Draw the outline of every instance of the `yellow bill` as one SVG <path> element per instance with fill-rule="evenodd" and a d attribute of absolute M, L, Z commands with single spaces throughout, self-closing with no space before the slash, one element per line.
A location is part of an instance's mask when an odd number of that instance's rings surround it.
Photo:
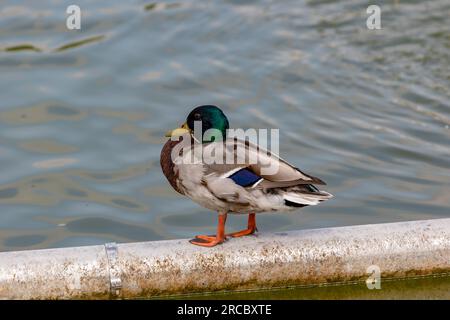
<path fill-rule="evenodd" d="M 181 136 L 187 133 L 189 133 L 192 131 L 188 128 L 187 123 L 184 123 L 180 128 L 172 129 L 174 130 L 170 130 L 164 135 L 167 137 L 174 137 Z"/>

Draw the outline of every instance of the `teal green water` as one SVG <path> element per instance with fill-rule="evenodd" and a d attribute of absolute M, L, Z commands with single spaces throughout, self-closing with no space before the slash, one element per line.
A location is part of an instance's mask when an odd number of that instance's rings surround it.
<path fill-rule="evenodd" d="M 402 299 L 408 300 L 417 299 L 424 300 L 437 299 L 450 300 L 450 277 L 445 276 L 443 277 L 426 277 L 414 279 L 392 280 L 381 280 L 381 289 L 368 289 L 364 283 L 342 285 L 336 286 L 329 286 L 302 288 L 275 289 L 259 291 L 218 293 L 205 295 L 191 295 L 175 297 L 170 297 L 176 299 L 217 299 L 260 300 L 275 300 L 279 299 L 286 300 L 314 300 L 318 299 L 335 300 L 370 300 L 374 299 L 378 300 L 382 299 L 384 300 L 393 299 L 397 300 Z"/>
<path fill-rule="evenodd" d="M 215 230 L 216 215 L 176 194 L 167 183 L 159 168 L 159 153 L 167 130 L 182 123 L 193 106 L 209 103 L 221 106 L 229 118 L 232 127 L 280 128 L 281 156 L 307 172 L 328 182 L 327 190 L 337 196 L 332 201 L 291 214 L 268 214 L 257 217 L 260 232 L 450 217 L 450 69 L 450 46 L 449 1 L 378 1 L 382 11 L 382 30 L 372 32 L 366 28 L 366 9 L 370 1 L 166 1 L 75 1 L 82 9 L 81 31 L 70 31 L 65 28 L 66 8 L 72 1 L 6 1 L 0 3 L 0 251 L 99 244 L 111 241 L 124 242 L 181 238 Z M 230 229 L 241 229 L 246 217 L 230 217 L 227 222 Z"/>

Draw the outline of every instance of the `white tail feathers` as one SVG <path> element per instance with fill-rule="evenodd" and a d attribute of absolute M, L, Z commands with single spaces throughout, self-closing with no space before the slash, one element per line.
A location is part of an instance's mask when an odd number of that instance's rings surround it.
<path fill-rule="evenodd" d="M 320 193 L 311 194 L 309 193 L 300 193 L 296 192 L 296 193 L 292 192 L 284 194 L 283 198 L 288 201 L 303 205 L 316 205 L 323 201 L 327 200 L 333 197 L 333 195 L 329 193 L 324 191 L 320 191 Z"/>

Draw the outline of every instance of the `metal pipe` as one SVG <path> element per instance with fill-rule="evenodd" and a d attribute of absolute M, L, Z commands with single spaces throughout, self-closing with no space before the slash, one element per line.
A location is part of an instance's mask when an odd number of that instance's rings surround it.
<path fill-rule="evenodd" d="M 330 228 L 274 233 L 263 233 L 253 236 L 229 240 L 222 245 L 211 248 L 204 248 L 191 245 L 185 239 L 99 246 L 93 246 L 0 253 L 0 299 L 39 299 L 108 298 L 112 297 L 129 298 L 223 290 L 239 290 L 301 285 L 314 285 L 352 281 L 365 281 L 371 266 L 379 267 L 382 277 L 403 277 L 450 272 L 450 218 L 418 221 Z"/>

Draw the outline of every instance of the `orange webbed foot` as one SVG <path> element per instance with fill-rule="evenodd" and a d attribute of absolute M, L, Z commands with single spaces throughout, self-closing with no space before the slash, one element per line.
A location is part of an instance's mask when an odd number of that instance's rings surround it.
<path fill-rule="evenodd" d="M 207 241 L 213 241 L 217 238 L 216 237 L 215 235 L 196 235 L 195 238 L 198 239 L 204 240 Z M 227 240 L 227 235 L 225 235 L 223 241 L 223 242 Z"/>
<path fill-rule="evenodd" d="M 211 247 L 215 246 L 224 242 L 225 241 L 224 237 L 223 239 L 221 239 L 214 236 L 200 235 L 198 236 L 196 236 L 196 238 L 189 240 L 190 243 L 196 245 L 206 247 Z"/>
<path fill-rule="evenodd" d="M 204 240 L 208 241 L 212 241 L 215 240 L 216 236 L 214 235 L 196 235 L 195 238 Z"/>
<path fill-rule="evenodd" d="M 256 222 L 256 217 L 255 213 L 250 213 L 248 219 L 248 228 L 240 231 L 227 234 L 226 235 L 226 236 L 235 237 L 240 237 L 249 235 L 253 234 L 257 231 Z"/>
<path fill-rule="evenodd" d="M 255 228 L 251 228 L 243 230 L 240 231 L 227 234 L 225 235 L 227 236 L 235 238 L 239 237 L 246 236 L 254 234 L 257 230 L 256 226 Z"/>
<path fill-rule="evenodd" d="M 192 244 L 205 247 L 212 247 L 222 243 L 226 240 L 225 234 L 224 229 L 225 231 L 225 224 L 227 215 L 228 214 L 224 213 L 223 214 L 219 214 L 219 219 L 217 230 L 217 232 L 215 236 L 211 235 L 199 235 L 195 236 L 195 238 L 188 241 Z"/>

